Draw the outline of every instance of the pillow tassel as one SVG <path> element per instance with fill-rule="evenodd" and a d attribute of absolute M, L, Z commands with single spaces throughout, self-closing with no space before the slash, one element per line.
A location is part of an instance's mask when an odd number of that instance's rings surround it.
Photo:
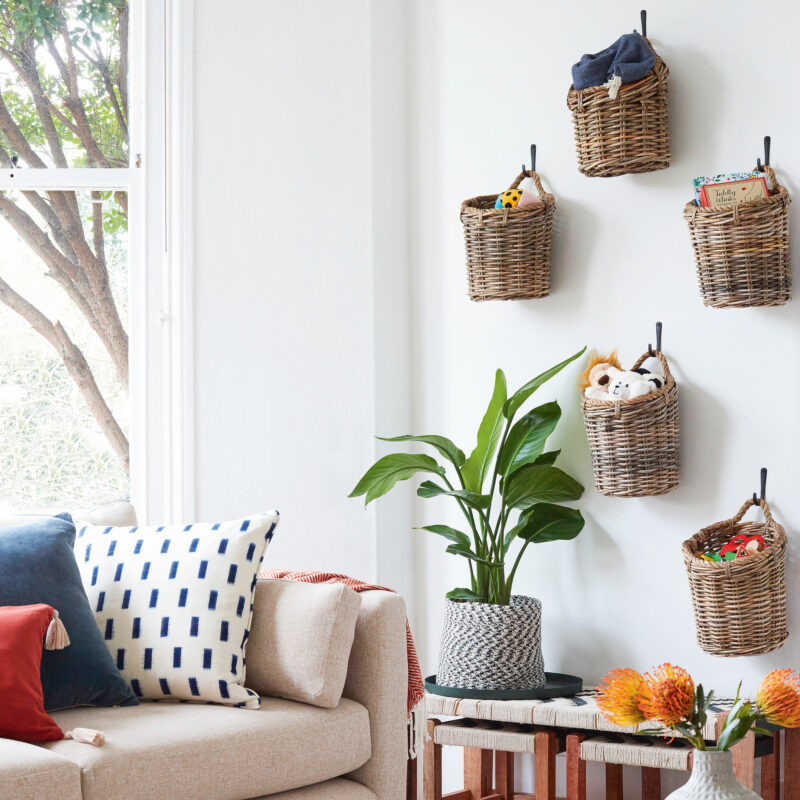
<path fill-rule="evenodd" d="M 64 733 L 64 738 L 73 740 L 79 742 L 89 744 L 96 747 L 100 747 L 104 744 L 105 740 L 104 734 L 100 731 L 86 728 L 75 728 Z"/>
<path fill-rule="evenodd" d="M 45 649 L 50 650 L 62 650 L 70 644 L 70 639 L 63 623 L 60 619 L 58 611 L 53 608 L 53 616 L 46 633 L 45 644 Z"/>

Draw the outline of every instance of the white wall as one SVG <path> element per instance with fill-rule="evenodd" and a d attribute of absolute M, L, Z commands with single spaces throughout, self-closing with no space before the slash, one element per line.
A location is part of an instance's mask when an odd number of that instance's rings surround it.
<path fill-rule="evenodd" d="M 452 0 L 195 2 L 195 175 L 197 492 L 199 518 L 219 517 L 276 504 L 285 517 L 269 558 L 272 565 L 334 569 L 392 583 L 409 599 L 425 674 L 434 673 L 445 591 L 464 582 L 465 566 L 410 530 L 411 525 L 458 520 L 445 501 L 418 501 L 410 490 L 380 501 L 367 512 L 344 496 L 377 453 L 372 434 L 442 432 L 471 449 L 496 366 L 505 368 L 512 388 L 581 347 L 618 348 L 632 362 L 653 338 L 656 319 L 664 321 L 664 347 L 681 387 L 682 487 L 666 497 L 618 500 L 595 493 L 572 369 L 540 391 L 537 402 L 558 398 L 565 416 L 551 444 L 564 450 L 559 463 L 587 486 L 581 506 L 588 525 L 577 541 L 540 546 L 520 568 L 516 589 L 543 600 L 546 667 L 581 674 L 591 684 L 613 666 L 649 667 L 667 659 L 683 665 L 707 685 L 729 693 L 741 677 L 749 689 L 772 667 L 800 664 L 799 624 L 790 594 L 791 640 L 780 652 L 760 658 L 725 660 L 705 656 L 698 648 L 679 544 L 701 526 L 733 514 L 756 487 L 761 465 L 770 467 L 768 498 L 790 535 L 789 587 L 797 585 L 793 532 L 800 524 L 795 489 L 799 466 L 796 357 L 800 334 L 796 303 L 780 309 L 717 311 L 702 307 L 682 211 L 693 175 L 751 167 L 768 132 L 779 177 L 795 195 L 800 163 L 795 139 L 800 113 L 786 93 L 797 66 L 794 40 L 800 12 L 779 2 L 651 2 L 649 34 L 670 68 L 673 162 L 669 171 L 604 180 L 578 174 L 566 98 L 572 62 L 637 26 L 640 5 L 614 0 L 609 3 Z M 515 176 L 532 140 L 539 145 L 539 171 L 558 202 L 552 297 L 538 301 L 475 304 L 467 299 L 459 205 L 465 197 L 502 190 Z M 446 789 L 456 788 L 456 767 L 450 758 Z M 530 789 L 529 764 L 524 763 L 520 789 Z"/>
<path fill-rule="evenodd" d="M 564 450 L 558 463 L 588 487 L 579 505 L 588 523 L 577 541 L 539 546 L 517 573 L 516 591 L 541 597 L 544 608 L 544 652 L 547 669 L 578 674 L 593 683 L 615 665 L 645 669 L 666 660 L 685 666 L 708 687 L 731 693 L 741 677 L 749 690 L 774 666 L 800 666 L 800 620 L 795 612 L 797 501 L 800 378 L 793 366 L 800 341 L 798 301 L 777 310 L 706 310 L 699 297 L 687 229 L 681 215 L 693 175 L 752 168 L 765 134 L 773 135 L 772 160 L 780 180 L 796 195 L 800 161 L 796 140 L 800 110 L 783 99 L 789 77 L 797 72 L 796 30 L 800 12 L 784 3 L 650 1 L 648 34 L 670 68 L 672 165 L 667 171 L 610 179 L 586 178 L 577 171 L 570 114 L 565 106 L 571 65 L 583 52 L 599 50 L 639 24 L 640 3 L 612 0 L 608 3 L 451 0 L 413 0 L 411 25 L 411 164 L 415 429 L 448 434 L 464 449 L 471 448 L 496 367 L 506 369 L 512 389 L 583 346 L 620 349 L 623 360 L 633 362 L 653 339 L 656 319 L 664 322 L 664 347 L 681 389 L 682 487 L 667 496 L 647 499 L 605 499 L 593 489 L 590 461 L 575 388 L 577 366 L 539 391 L 536 402 L 557 398 L 565 414 L 551 444 Z M 789 534 L 790 640 L 782 650 L 765 657 L 729 660 L 704 655 L 695 643 L 692 611 L 680 551 L 681 542 L 706 524 L 731 516 L 756 488 L 761 465 L 769 466 L 768 500 Z M 471 303 L 467 298 L 459 203 L 467 197 L 502 190 L 515 177 L 532 141 L 538 143 L 540 175 L 558 203 L 551 298 L 511 303 Z M 434 672 L 445 591 L 465 581 L 465 567 L 431 540 L 418 549 L 418 605 L 427 612 L 417 620 L 426 672 Z M 415 524 L 459 520 L 445 501 L 417 501 Z M 769 21 L 770 52 L 740 60 L 736 54 L 751 48 L 758 20 Z M 796 205 L 792 209 L 793 232 L 798 233 Z"/>
<path fill-rule="evenodd" d="M 344 571 L 363 578 L 399 581 L 391 569 L 377 570 L 376 513 L 345 497 L 377 453 L 373 436 L 381 423 L 397 426 L 408 413 L 406 312 L 405 225 L 403 218 L 386 219 L 394 207 L 406 209 L 402 190 L 381 214 L 373 214 L 373 159 L 394 152 L 393 171 L 405 176 L 405 130 L 387 101 L 405 81 L 402 57 L 377 60 L 400 4 L 388 3 L 375 15 L 366 0 L 339 2 L 215 2 L 195 2 L 195 139 L 196 493 L 198 518 L 218 518 L 275 505 L 283 517 L 267 561 L 273 566 Z M 404 536 L 393 537 L 399 544 L 383 561 L 399 568 L 409 556 L 411 545 Z M 376 330 L 376 303 L 402 319 L 392 328 Z M 407 530 L 408 504 L 389 520 Z M 390 361 L 395 360 L 395 374 L 382 375 Z M 373 97 L 386 112 L 373 114 Z"/>

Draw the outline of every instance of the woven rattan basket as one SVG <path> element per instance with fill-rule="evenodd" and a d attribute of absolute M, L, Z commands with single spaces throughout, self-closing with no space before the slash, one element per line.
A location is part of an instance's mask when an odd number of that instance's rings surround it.
<path fill-rule="evenodd" d="M 476 197 L 462 202 L 460 216 L 464 229 L 469 296 L 473 301 L 541 298 L 549 295 L 551 287 L 551 250 L 553 215 L 556 207 L 554 195 L 544 191 L 538 173 L 524 170 L 509 187 L 515 190 L 526 176 L 532 178 L 542 202 L 524 208 L 494 209 L 497 194 Z"/>
<path fill-rule="evenodd" d="M 579 169 L 582 174 L 592 177 L 611 177 L 625 174 L 651 172 L 669 167 L 671 157 L 667 107 L 668 67 L 656 53 L 655 66 L 641 81 L 621 86 L 615 99 L 610 99 L 607 87 L 599 86 L 578 90 L 571 86 L 567 98 L 567 106 L 572 112 Z"/>
<path fill-rule="evenodd" d="M 767 165 L 766 170 L 772 186 L 769 197 L 733 206 L 702 208 L 693 201 L 686 204 L 683 215 L 688 224 L 695 257 L 701 294 L 705 305 L 718 308 L 733 308 L 783 305 L 791 299 L 791 267 L 789 241 L 788 207 L 791 200 L 785 187 L 778 184 L 773 169 Z"/>
<path fill-rule="evenodd" d="M 665 379 L 664 385 L 656 391 L 644 396 L 624 401 L 606 401 L 582 397 L 582 410 L 590 447 L 596 487 L 601 494 L 619 497 L 635 497 L 665 494 L 676 488 L 679 482 L 679 434 L 678 389 L 666 359 L 659 350 L 652 353 L 660 361 Z M 639 358 L 633 369 L 639 368 L 651 354 L 647 352 Z"/>
<path fill-rule="evenodd" d="M 742 522 L 742 518 L 754 501 L 748 500 L 733 518 L 708 526 L 683 543 L 683 556 L 688 576 L 695 615 L 698 643 L 705 652 L 721 656 L 749 656 L 767 653 L 780 648 L 788 637 L 786 607 L 786 583 L 785 579 L 786 537 L 783 527 L 773 520 L 768 504 L 762 499 L 757 501 L 764 513 L 765 522 Z M 699 554 L 717 551 L 739 533 L 749 535 L 760 534 L 770 546 L 755 554 L 727 562 L 712 562 L 701 558 Z"/>

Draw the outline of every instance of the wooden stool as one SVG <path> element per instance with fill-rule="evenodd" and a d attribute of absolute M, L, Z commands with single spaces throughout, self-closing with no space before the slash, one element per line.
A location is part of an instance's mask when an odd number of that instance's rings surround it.
<path fill-rule="evenodd" d="M 555 731 L 530 725 L 467 719 L 460 719 L 442 723 L 438 719 L 428 718 L 423 777 L 424 800 L 514 800 L 514 752 L 534 754 L 536 767 L 535 774 L 537 800 L 555 800 L 555 755 L 564 750 Z M 464 748 L 464 789 L 442 795 L 442 746 L 454 746 Z"/>
<path fill-rule="evenodd" d="M 567 800 L 586 800 L 586 762 L 604 763 L 606 771 L 606 800 L 623 800 L 623 766 L 641 767 L 642 800 L 661 800 L 661 769 L 690 771 L 692 767 L 693 748 L 687 741 L 680 739 L 668 741 L 660 737 L 650 737 L 619 734 L 597 734 L 578 732 L 568 734 L 566 743 L 567 759 Z M 738 779 L 743 783 L 749 778 L 742 771 L 749 772 L 750 788 L 753 780 L 752 766 L 755 758 L 762 758 L 762 797 L 766 800 L 778 800 L 778 774 L 775 766 L 779 764 L 780 732 L 776 731 L 774 735 L 747 738 L 741 743 L 745 746 L 733 754 Z"/>

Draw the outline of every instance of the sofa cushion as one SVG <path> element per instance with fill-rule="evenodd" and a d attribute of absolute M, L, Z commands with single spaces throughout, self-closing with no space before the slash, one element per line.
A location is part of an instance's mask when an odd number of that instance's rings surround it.
<path fill-rule="evenodd" d="M 262 557 L 278 522 L 278 513 L 273 511 L 227 522 L 144 527 L 80 526 L 74 546 L 84 586 L 98 626 L 118 667 L 139 698 L 212 702 L 258 708 L 259 694 L 244 687 L 245 649 L 249 634 L 253 593 Z"/>
<path fill-rule="evenodd" d="M 262 709 L 249 711 L 225 706 L 144 702 L 137 707 L 105 709 L 83 708 L 59 712 L 53 716 L 61 728 L 88 727 L 105 732 L 105 746 L 95 748 L 68 740 L 40 745 L 75 762 L 83 771 L 83 800 L 197 800 L 225 800 L 257 797 L 304 786 L 340 776 L 365 763 L 370 757 L 369 719 L 366 709 L 355 701 L 343 700 L 336 709 L 322 709 L 278 698 L 263 698 Z"/>
<path fill-rule="evenodd" d="M 61 650 L 47 650 L 43 653 L 41 672 L 45 709 L 49 711 L 80 705 L 101 705 L 136 704 L 136 699 L 129 685 L 123 680 L 106 647 L 89 606 L 73 551 L 75 528 L 68 514 L 51 517 L 33 517 L 32 521 L 0 529 L 0 605 L 17 606 L 45 603 L 58 610 L 71 641 L 71 645 Z"/>
<path fill-rule="evenodd" d="M 11 800 L 43 800 L 47 798 L 58 798 L 58 800 L 82 800 L 80 769 L 73 761 L 30 744 L 0 738 L 0 798 Z"/>
<path fill-rule="evenodd" d="M 361 605 L 361 596 L 344 585 L 314 585 L 282 580 L 260 580 L 256 587 L 251 633 L 247 651 L 248 663 L 246 685 L 259 693 L 296 700 L 325 708 L 332 708 L 338 704 L 344 687 L 356 623 Z"/>
<path fill-rule="evenodd" d="M 76 509 L 71 513 L 77 527 L 83 524 L 123 526 L 137 525 L 136 511 L 129 501 L 119 500 L 95 507 L 84 509 Z"/>

